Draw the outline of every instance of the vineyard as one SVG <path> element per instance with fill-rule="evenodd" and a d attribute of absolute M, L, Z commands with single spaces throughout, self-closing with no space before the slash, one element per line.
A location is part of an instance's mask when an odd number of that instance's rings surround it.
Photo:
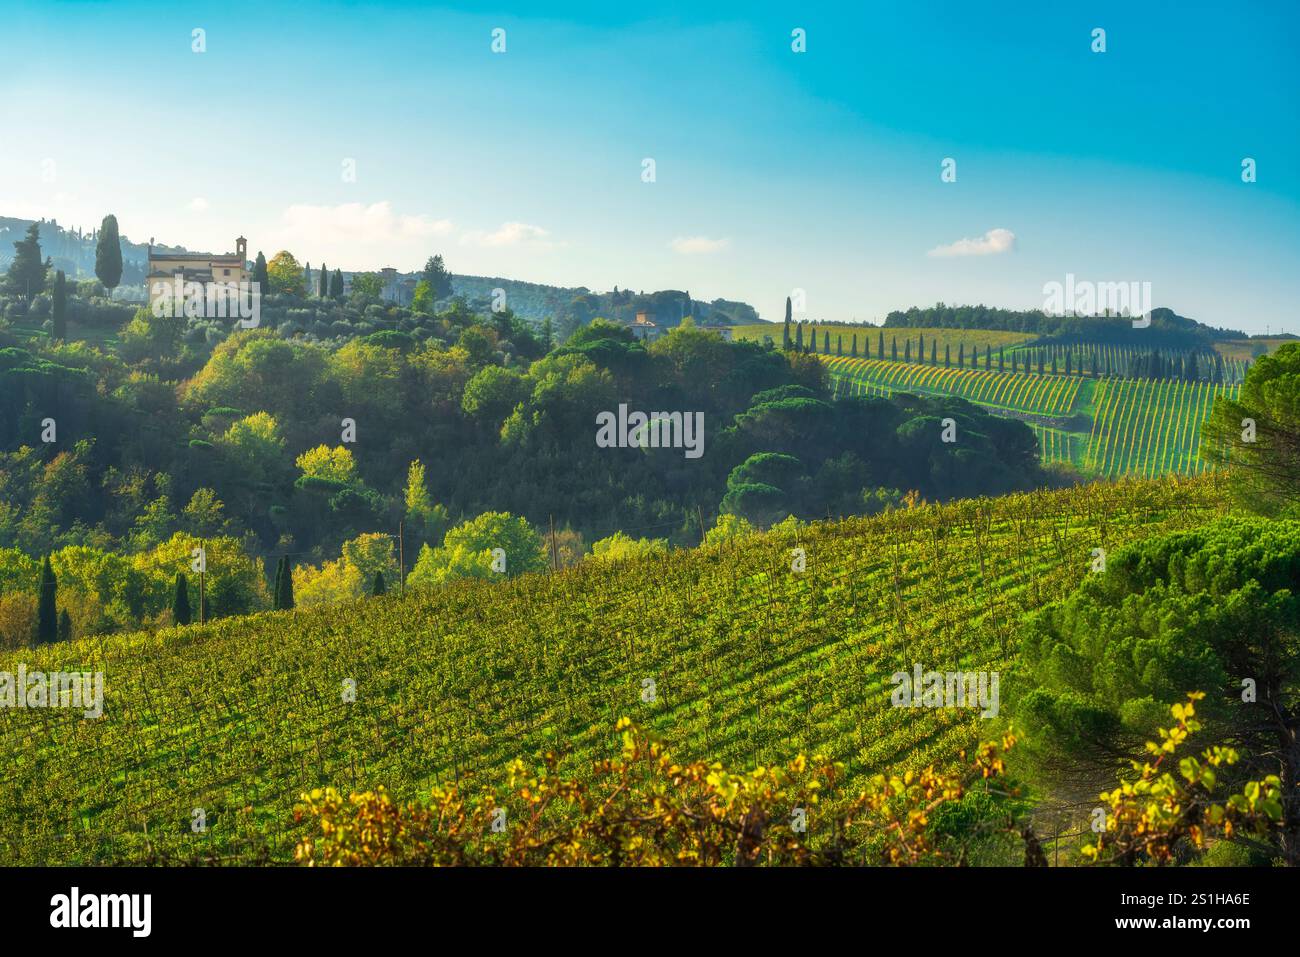
<path fill-rule="evenodd" d="M 0 654 L 0 670 L 103 671 L 104 715 L 90 720 L 69 709 L 2 709 L 0 751 L 7 782 L 0 794 L 0 855 L 13 864 L 197 861 L 288 861 L 304 826 L 292 812 L 304 790 L 331 785 L 346 791 L 383 785 L 403 800 L 467 775 L 498 781 L 510 759 L 556 748 L 575 773 L 610 753 L 613 724 L 625 714 L 660 734 L 682 759 L 707 758 L 750 767 L 817 751 L 845 764 L 845 794 L 872 773 L 950 764 L 989 727 L 971 709 L 891 708 L 889 676 L 919 663 L 927 669 L 999 671 L 1009 664 L 1022 614 L 1064 594 L 1087 573 L 1093 550 L 1204 522 L 1222 510 L 1215 476 L 1107 484 L 911 508 L 608 565 L 588 563 L 552 575 L 532 574 L 497 584 L 474 582 L 311 611 L 275 612 L 155 633 L 99 637 Z M 806 553 L 806 569 L 796 572 L 791 555 L 797 547 Z"/>
<path fill-rule="evenodd" d="M 1133 474 L 1152 476 L 1167 473 L 1196 474 L 1210 467 L 1200 456 L 1200 427 L 1211 410 L 1215 393 L 1223 390 L 1234 400 L 1240 392 L 1240 386 L 1215 387 L 1203 382 L 1192 383 L 1172 381 L 1126 380 L 1103 379 L 1095 385 L 1093 427 L 1084 460 L 1089 471 L 1106 476 Z"/>
<path fill-rule="evenodd" d="M 1051 416 L 1064 416 L 1072 413 L 1084 379 L 1076 376 L 1053 376 L 943 367 L 827 356 L 826 362 L 834 379 L 847 379 L 848 392 L 854 395 L 854 382 L 869 383 L 887 394 L 894 392 L 918 392 L 928 394 L 955 395 L 992 408 L 1027 412 Z"/>
<path fill-rule="evenodd" d="M 936 367 L 1045 375 L 1083 375 L 1126 378 L 1173 379 L 1240 385 L 1251 362 L 1291 340 L 1284 337 L 1223 341 L 1210 348 L 1194 350 L 1114 345 L 1102 342 L 1070 342 L 1041 339 L 1027 333 L 982 329 L 879 327 L 856 324 L 826 324 L 806 323 L 793 325 L 789 344 L 803 351 L 828 357 L 884 360 Z M 771 341 L 774 346 L 784 347 L 785 327 L 771 322 L 731 327 L 735 340 Z"/>
<path fill-rule="evenodd" d="M 1039 442 L 1040 458 L 1044 465 L 1058 464 L 1072 466 L 1079 461 L 1086 443 L 1079 434 L 1049 427 L 1034 425 L 1032 427 Z"/>
<path fill-rule="evenodd" d="M 1237 398 L 1241 386 L 1163 379 L 1119 379 L 1107 377 L 1058 376 L 965 369 L 830 356 L 824 358 L 837 395 L 889 396 L 895 392 L 952 395 L 1027 419 L 1038 437 L 1042 463 L 1067 465 L 1089 476 L 1116 477 L 1126 475 L 1153 477 L 1170 473 L 1190 475 L 1204 473 L 1210 466 L 1201 456 L 1201 426 L 1212 407 L 1215 394 Z"/>

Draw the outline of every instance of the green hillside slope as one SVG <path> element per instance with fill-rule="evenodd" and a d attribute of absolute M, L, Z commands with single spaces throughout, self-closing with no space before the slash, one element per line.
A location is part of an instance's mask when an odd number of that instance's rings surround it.
<path fill-rule="evenodd" d="M 1000 671 L 1008 662 L 1016 623 L 1025 611 L 1060 596 L 1086 573 L 1094 550 L 1202 522 L 1221 511 L 1214 477 L 1116 483 L 910 509 L 780 534 L 760 535 L 617 566 L 589 562 L 565 572 L 371 599 L 312 611 L 278 612 L 150 634 L 95 638 L 0 654 L 0 670 L 101 670 L 105 676 L 104 716 L 90 720 L 69 709 L 0 709 L 0 756 L 6 779 L 0 794 L 0 856 L 12 863 L 48 864 L 189 859 L 288 861 L 303 824 L 294 824 L 293 806 L 304 789 L 326 785 L 359 790 L 383 784 L 403 799 L 469 772 L 497 780 L 509 760 L 550 747 L 569 752 L 572 770 L 610 752 L 614 721 L 626 714 L 661 733 L 681 758 L 708 757 L 744 767 L 819 751 L 847 765 L 846 789 L 869 773 L 949 762 L 987 727 L 971 709 L 891 709 L 889 675 L 913 668 Z M 792 570 L 793 548 L 806 550 L 806 571 Z"/>
<path fill-rule="evenodd" d="M 1028 421 L 1038 435 L 1042 462 L 1065 464 L 1089 476 L 1110 477 L 1129 475 L 1152 477 L 1165 474 L 1199 474 L 1210 468 L 1200 456 L 1200 430 L 1217 393 L 1237 398 L 1241 385 L 1173 380 L 1054 375 L 938 366 L 823 355 L 836 393 L 889 396 L 898 392 L 960 396 L 987 408 Z"/>

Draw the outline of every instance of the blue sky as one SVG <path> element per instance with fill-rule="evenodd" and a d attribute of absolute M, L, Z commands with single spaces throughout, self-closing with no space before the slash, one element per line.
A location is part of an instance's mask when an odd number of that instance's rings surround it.
<path fill-rule="evenodd" d="M 1300 6 L 1292 3 L 866 3 L 847 10 L 798 4 L 622 5 L 545 3 L 545 15 L 489 5 L 254 4 L 20 3 L 7 9 L 0 44 L 0 215 L 41 216 L 87 227 L 111 210 L 128 236 L 225 252 L 240 232 L 268 255 L 283 247 L 316 265 L 413 270 L 440 251 L 453 271 L 601 289 L 689 289 L 695 298 L 741 298 L 776 320 L 791 289 L 806 290 L 809 319 L 880 321 L 890 309 L 939 302 L 1041 307 L 1044 284 L 1065 278 L 1151 282 L 1155 303 L 1218 326 L 1300 333 Z M 1242 158 L 1257 160 L 1258 182 L 1241 182 Z M 941 161 L 956 159 L 957 182 L 940 182 Z M 506 53 L 491 52 L 492 29 L 506 29 Z M 206 53 L 191 53 L 192 29 L 206 30 Z M 806 30 L 807 53 L 791 51 L 792 29 Z M 1093 28 L 1106 29 L 1106 53 L 1091 52 Z M 641 181 L 645 157 L 656 160 L 656 182 Z M 965 239 L 971 254 L 933 255 Z M 343 182 L 342 162 L 356 160 L 356 182 Z"/>

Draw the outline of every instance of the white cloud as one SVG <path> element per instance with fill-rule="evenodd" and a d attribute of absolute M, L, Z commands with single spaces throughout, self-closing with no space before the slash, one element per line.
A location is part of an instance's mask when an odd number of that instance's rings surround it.
<path fill-rule="evenodd" d="M 367 205 L 360 203 L 346 203 L 335 206 L 293 205 L 284 210 L 282 227 L 279 232 L 280 240 L 319 243 L 371 244 L 416 239 L 448 234 L 454 226 L 449 220 L 436 220 L 424 215 L 395 214 L 390 202 L 383 201 Z"/>
<path fill-rule="evenodd" d="M 953 257 L 995 255 L 1013 250 L 1017 238 L 1010 230 L 999 228 L 988 230 L 982 237 L 961 239 L 951 244 L 937 247 L 926 253 L 931 257 Z"/>
<path fill-rule="evenodd" d="M 466 232 L 461 239 L 461 244 L 488 247 L 527 246 L 535 248 L 549 248 L 558 244 L 551 240 L 549 231 L 538 226 L 520 222 L 506 222 L 490 233 L 481 230 Z"/>
<path fill-rule="evenodd" d="M 693 237 L 677 237 L 670 241 L 669 247 L 679 254 L 688 255 L 713 253 L 728 248 L 731 240 L 725 238 L 715 239 L 703 236 L 695 236 Z"/>
<path fill-rule="evenodd" d="M 199 213 L 206 212 L 209 208 L 209 203 L 207 199 L 202 197 L 196 197 L 189 202 L 188 207 L 190 211 Z"/>

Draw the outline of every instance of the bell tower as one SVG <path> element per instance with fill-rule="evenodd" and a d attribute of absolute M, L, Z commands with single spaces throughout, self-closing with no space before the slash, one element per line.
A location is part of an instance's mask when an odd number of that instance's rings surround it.
<path fill-rule="evenodd" d="M 236 242 L 236 253 L 240 260 L 241 267 L 247 263 L 247 241 L 245 237 L 239 236 Z"/>

